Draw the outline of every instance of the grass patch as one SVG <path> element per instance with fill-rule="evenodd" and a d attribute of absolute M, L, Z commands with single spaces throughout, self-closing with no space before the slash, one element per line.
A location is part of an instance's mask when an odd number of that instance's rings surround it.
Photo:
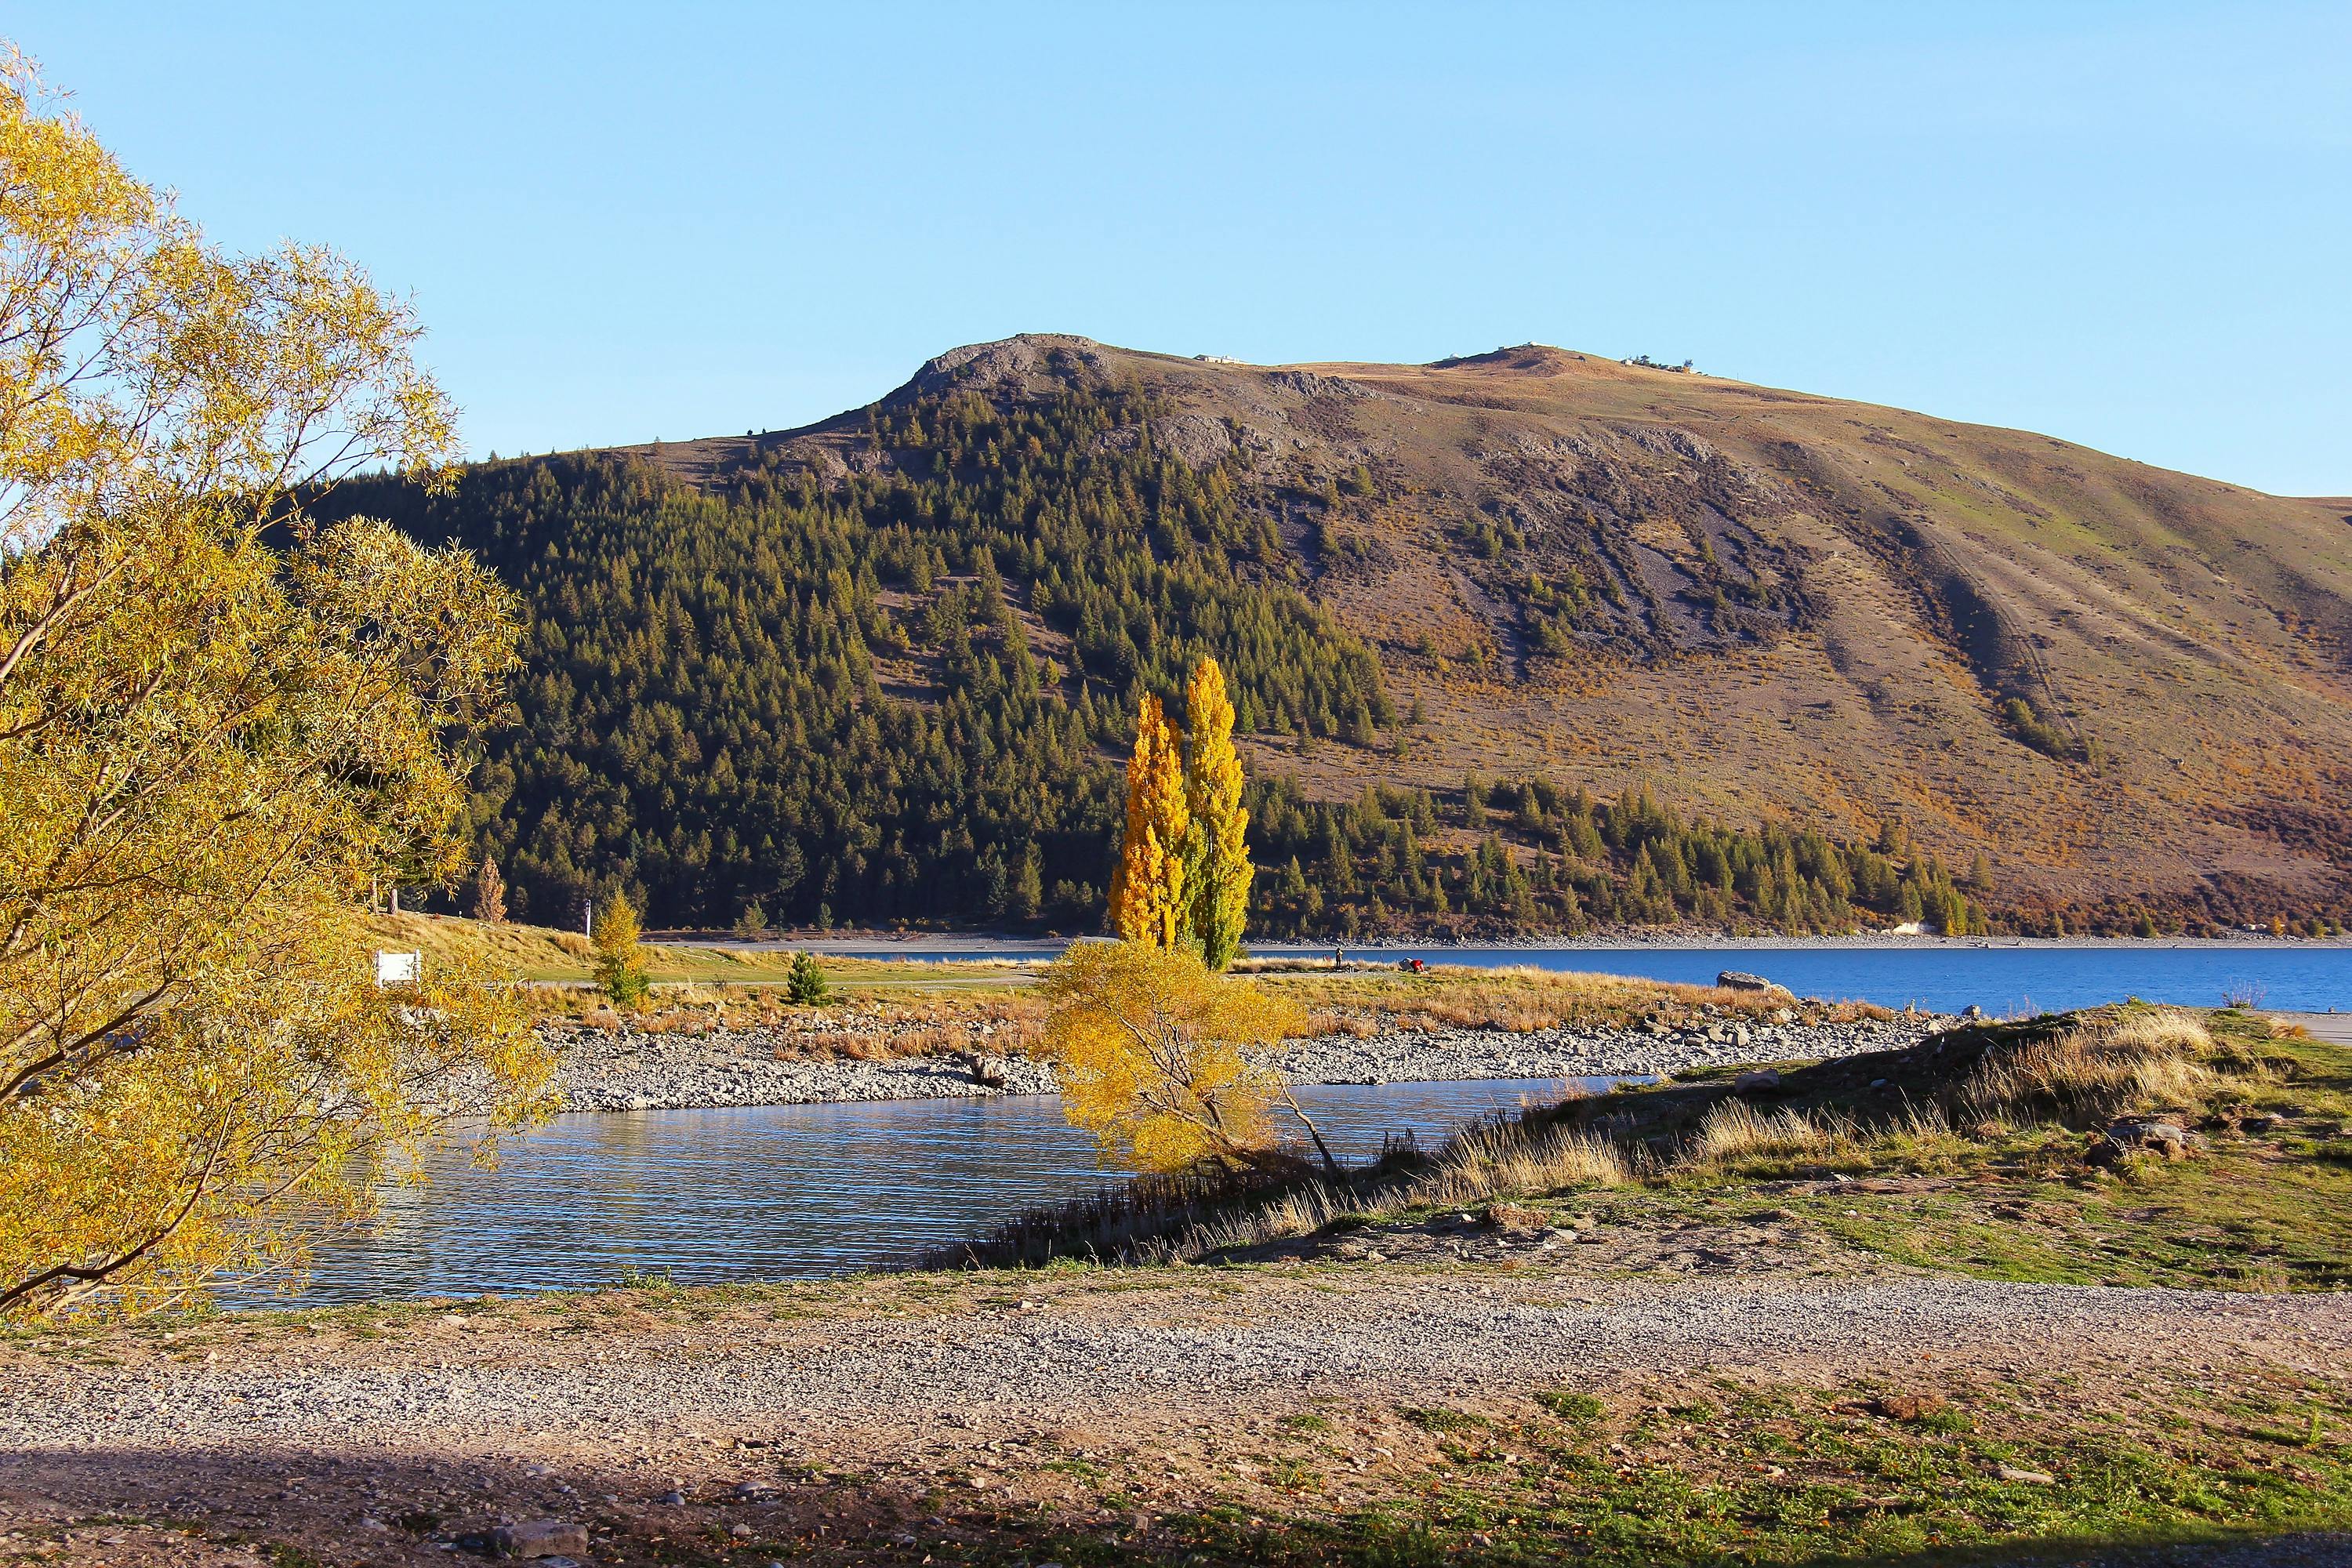
<path fill-rule="evenodd" d="M 1430 1154 L 1407 1147 L 1335 1183 L 1317 1173 L 1156 1178 L 1019 1220 L 977 1246 L 934 1256 L 933 1263 L 1033 1266 L 1060 1256 L 1152 1263 L 1232 1256 L 1265 1243 L 1378 1227 L 1436 1212 L 1481 1210 L 1487 1230 L 1522 1236 L 1548 1226 L 1555 1202 L 1569 1194 L 1611 1226 L 1756 1222 L 1760 1204 L 1851 1248 L 1924 1269 L 2009 1279 L 2276 1290 L 2352 1287 L 2352 1164 L 2336 1152 L 2352 1149 L 2352 1052 L 2232 1008 L 2204 1015 L 2137 1005 L 1956 1030 L 1906 1050 L 1786 1068 L 1777 1086 L 1739 1094 L 1727 1075 L 1618 1089 L 1475 1125 Z M 2186 1142 L 2118 1145 L 2155 1121 Z"/>
<path fill-rule="evenodd" d="M 1587 1424 L 1599 1420 L 1605 1412 L 1605 1406 L 1598 1397 L 1588 1394 L 1561 1390 L 1549 1390 L 1535 1394 L 1537 1403 L 1553 1415 L 1565 1420 L 1580 1424 Z"/>
<path fill-rule="evenodd" d="M 501 978 L 581 989 L 577 997 L 555 989 L 542 997 L 550 1012 L 574 1012 L 597 1004 L 590 981 L 594 952 L 582 933 L 511 922 L 488 923 L 457 917 L 405 913 L 368 917 L 365 924 L 375 942 L 388 949 L 418 951 L 433 968 L 469 967 Z M 975 959 L 931 962 L 821 956 L 819 962 L 831 985 L 845 1001 L 866 996 L 945 994 L 1009 995 L 1032 984 L 1039 965 L 1025 960 Z M 757 1000 L 787 984 L 794 952 L 785 950 L 755 952 L 667 942 L 648 944 L 647 975 L 665 993 L 697 986 L 742 1001 Z"/>
<path fill-rule="evenodd" d="M 1371 1010 L 1387 1027 L 1490 1029 L 1521 1033 L 1557 1027 L 1596 1028 L 1759 1024 L 1785 1012 L 1808 1023 L 1889 1016 L 1887 1010 L 1866 1004 L 1801 1001 L 1782 993 L 1764 993 L 1664 983 L 1642 978 L 1522 967 L 1486 968 L 1439 965 L 1419 972 L 1334 970 L 1290 961 L 1257 966 L 1258 983 L 1325 1012 L 1313 1019 L 1318 1032 L 1348 1032 L 1351 1024 L 1378 1026 L 1360 1015 Z"/>
<path fill-rule="evenodd" d="M 1494 1425 L 1487 1417 L 1472 1413 L 1454 1410 L 1441 1406 L 1398 1406 L 1398 1414 L 1411 1425 L 1425 1432 L 1447 1435 L 1483 1431 Z"/>
<path fill-rule="evenodd" d="M 1404 1407 L 1396 1415 L 1419 1440 L 1392 1465 L 1350 1469 L 1347 1440 L 1331 1448 L 1319 1478 L 1300 1465 L 1268 1469 L 1265 1488 L 1150 1486 L 1160 1518 L 1149 1533 L 1102 1535 L 1007 1512 L 971 1520 L 948 1560 L 989 1563 L 1045 1560 L 1102 1564 L 1187 1561 L 1360 1568 L 1569 1562 L 1613 1568 L 1852 1563 L 1938 1564 L 2067 1562 L 2124 1549 L 2231 1542 L 2352 1528 L 2352 1398 L 2340 1384 L 2243 1367 L 2191 1386 L 2167 1383 L 2086 1391 L 2070 1381 L 1974 1383 L 1926 1391 L 1724 1383 L 1704 1399 L 1643 1393 L 1614 1408 L 1591 1395 L 1538 1396 L 1528 1415 Z M 1355 1456 L 1388 1453 L 1376 1429 L 1355 1436 Z"/>

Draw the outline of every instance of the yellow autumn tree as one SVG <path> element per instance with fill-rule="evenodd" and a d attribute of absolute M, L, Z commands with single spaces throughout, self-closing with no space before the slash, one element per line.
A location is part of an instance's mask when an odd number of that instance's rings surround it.
<path fill-rule="evenodd" d="M 609 999 L 621 1007 L 642 1007 L 650 991 L 646 970 L 647 952 L 641 940 L 641 923 L 635 907 L 625 892 L 615 892 L 594 915 L 593 942 L 596 954 L 593 976 Z"/>
<path fill-rule="evenodd" d="M 1184 943 L 1189 935 L 1190 910 L 1185 895 L 1184 871 L 1189 817 L 1181 742 L 1156 697 L 1147 695 L 1140 701 L 1135 745 L 1129 763 L 1126 813 L 1119 858 L 1111 883 L 1112 928 L 1123 941 L 1168 950 Z"/>
<path fill-rule="evenodd" d="M 1205 656 L 1195 664 L 1186 689 L 1187 744 L 1185 773 L 1189 822 L 1185 870 L 1190 929 L 1206 963 L 1217 972 L 1228 969 L 1240 952 L 1253 871 L 1246 841 L 1248 814 L 1243 805 L 1243 769 L 1232 738 L 1235 717 L 1220 666 Z"/>
<path fill-rule="evenodd" d="M 542 1109 L 551 1065 L 513 999 L 445 967 L 396 992 L 373 985 L 362 901 L 372 880 L 452 882 L 461 870 L 462 739 L 499 700 L 518 636 L 514 598 L 462 552 L 425 549 L 382 522 L 317 523 L 305 510 L 356 468 L 435 468 L 453 455 L 448 405 L 415 360 L 417 323 L 349 262 L 316 247 L 238 258 L 219 253 L 48 95 L 27 61 L 0 44 L 0 1312 L 37 1313 L 179 1300 L 216 1275 L 296 1259 L 315 1219 L 364 1206 L 373 1155 L 436 1138 L 459 1103 L 508 1128 Z"/>
<path fill-rule="evenodd" d="M 1051 1009 L 1041 1050 L 1055 1067 L 1066 1119 L 1097 1137 L 1107 1153 L 1146 1171 L 1173 1172 L 1210 1161 L 1232 1167 L 1260 1166 L 1279 1156 L 1272 1112 L 1285 1110 L 1306 1129 L 1328 1169 L 1337 1169 L 1323 1139 L 1278 1072 L 1244 1053 L 1277 1043 L 1300 1023 L 1297 1004 L 1210 970 L 1194 953 L 1135 942 L 1076 943 L 1049 969 L 1040 988 Z"/>

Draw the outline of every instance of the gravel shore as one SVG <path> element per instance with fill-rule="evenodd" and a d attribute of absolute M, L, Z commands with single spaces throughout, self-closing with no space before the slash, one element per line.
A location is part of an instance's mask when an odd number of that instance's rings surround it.
<path fill-rule="evenodd" d="M 805 1035 L 755 1026 L 696 1034 L 569 1028 L 551 1032 L 560 1054 L 559 1084 L 572 1110 L 609 1111 L 821 1103 L 1055 1092 L 1051 1068 L 1018 1055 L 990 1055 L 982 1040 L 971 1056 L 919 1056 L 875 1060 L 803 1056 Z M 1661 1035 L 1639 1030 L 1385 1030 L 1362 1037 L 1344 1034 L 1290 1043 L 1271 1058 L 1292 1081 L 1304 1084 L 1367 1084 L 1488 1079 L 1664 1076 L 1704 1066 L 1823 1058 L 1906 1047 L 1955 1020 L 1924 1015 L 1853 1023 L 1721 1024 Z"/>
<path fill-rule="evenodd" d="M 460 1305 L 352 1320 L 219 1320 L 172 1332 L 0 1344 L 0 1555 L 76 1568 L 257 1568 L 295 1563 L 433 1568 L 494 1547 L 492 1529 L 533 1521 L 570 1533 L 574 1551 L 549 1564 L 800 1562 L 913 1563 L 945 1544 L 954 1560 L 1059 1561 L 1072 1534 L 1128 1543 L 1120 1561 L 1178 1561 L 1181 1524 L 1210 1503 L 1266 1512 L 1390 1501 L 1454 1481 L 1465 1439 L 1426 1429 L 1429 1406 L 1479 1432 L 1548 1387 L 1590 1392 L 1624 1407 L 1727 1386 L 1893 1387 L 1973 1399 L 1986 1384 L 2094 1406 L 2156 1381 L 2336 1377 L 2352 1350 L 2352 1298 L 2065 1287 L 1885 1275 L 1841 1279 L 1671 1272 L 1632 1279 L 1515 1260 L 1512 1268 L 1330 1267 L 863 1279 L 735 1296 L 609 1296 Z M 2165 1556 L 2164 1563 L 2341 1563 L 2341 1536 L 2263 1541 L 2260 1558 Z M 1305 1501 L 1268 1458 L 1305 1451 L 1325 1489 Z M 2119 1568 L 2126 1559 L 2067 1542 L 2066 1560 Z"/>
<path fill-rule="evenodd" d="M 911 1317 L 879 1311 L 909 1289 L 876 1286 L 848 1303 L 807 1291 L 812 1313 L 721 1312 L 704 1321 L 603 1321 L 596 1334 L 550 1333 L 543 1320 L 502 1328 L 459 1312 L 421 1315 L 364 1339 L 289 1334 L 228 1345 L 113 1346 L 106 1364 L 46 1363 L 21 1352 L 0 1355 L 0 1450 L 413 1446 L 507 1451 L 518 1440 L 609 1442 L 632 1431 L 857 1440 L 974 1419 L 1038 1423 L 1120 1419 L 1144 1389 L 1162 1413 L 1194 1413 L 1270 1400 L 1283 1406 L 1349 1390 L 1411 1390 L 1415 1398 L 1465 1397 L 1559 1379 L 1747 1367 L 1855 1374 L 1917 1363 L 1921 1349 L 2014 1370 L 2031 1363 L 2210 1357 L 2225 1350 L 2253 1351 L 2304 1368 L 2336 1366 L 2352 1349 L 2352 1297 L 2086 1288 L 1930 1278 L 1607 1280 L 1576 1273 L 1399 1275 L 1369 1269 L 1241 1280 L 1122 1279 L 1117 1289 L 1024 1283 L 1023 1300 L 901 1302 Z"/>
<path fill-rule="evenodd" d="M 1607 1076 L 1661 1077 L 1707 1066 L 1829 1058 L 1907 1047 L 1958 1020 L 1919 1014 L 1884 1021 L 1752 1026 L 1728 1023 L 1664 1035 L 1639 1030 L 1539 1030 L 1523 1033 L 1495 1030 L 1392 1031 L 1360 1039 L 1343 1035 L 1289 1043 L 1275 1059 L 1287 1077 L 1299 1083 L 1364 1084 L 1486 1079 Z"/>

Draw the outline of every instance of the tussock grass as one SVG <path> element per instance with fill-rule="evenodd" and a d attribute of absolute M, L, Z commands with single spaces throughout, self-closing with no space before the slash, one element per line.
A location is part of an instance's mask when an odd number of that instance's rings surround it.
<path fill-rule="evenodd" d="M 1777 1158 L 1828 1155 L 1854 1142 L 1855 1132 L 1851 1123 L 1838 1125 L 1797 1110 L 1762 1113 L 1743 1100 L 1727 1100 L 1706 1113 L 1685 1152 L 1686 1163 L 1722 1165 L 1754 1157 Z"/>
<path fill-rule="evenodd" d="M 1206 1219 L 1177 1240 L 1173 1257 L 1195 1258 L 1308 1236 L 1333 1226 L 1416 1209 L 1471 1207 L 1486 1204 L 1507 1212 L 1517 1207 L 1507 1201 L 1522 1196 L 1624 1185 L 1634 1178 L 1631 1168 L 1615 1147 L 1588 1135 L 1555 1129 L 1531 1130 L 1525 1118 L 1476 1123 L 1447 1142 L 1426 1168 L 1390 1179 L 1351 1184 L 1318 1179 L 1264 1204 Z M 1520 1208 L 1514 1228 L 1533 1228 L 1524 1217 L 1531 1212 Z"/>
<path fill-rule="evenodd" d="M 1331 1178 L 1304 1163 L 1148 1179 L 1057 1208 L 1032 1211 L 975 1245 L 933 1253 L 929 1267 L 1034 1266 L 1063 1257 L 1108 1263 L 1189 1261 L 1431 1211 L 1485 1209 L 1496 1229 L 1524 1226 L 1537 1201 L 1567 1192 L 1633 1187 L 1658 1196 L 1719 1191 L 1725 1184 L 1869 1173 L 1935 1178 L 2013 1167 L 2061 1173 L 2084 1172 L 2081 1129 L 2158 1110 L 2217 1127 L 2263 1103 L 2298 1107 L 2306 1120 L 2335 1098 L 2315 1096 L 2309 1070 L 2294 1068 L 2294 1046 L 2260 1020 L 2222 1013 L 2212 1028 L 2186 1010 L 2130 1005 L 2071 1016 L 1957 1030 L 1911 1049 L 1791 1068 L 1759 1100 L 1735 1095 L 1727 1075 L 1571 1097 L 1468 1126 L 1431 1153 L 1400 1143 L 1373 1163 Z"/>
<path fill-rule="evenodd" d="M 1449 1141 L 1433 1171 L 1410 1190 L 1412 1203 L 1431 1205 L 1471 1204 L 1501 1195 L 1511 1196 L 1575 1188 L 1615 1187 L 1633 1180 L 1633 1172 L 1619 1148 L 1596 1137 L 1555 1127 L 1535 1128 L 1525 1117 L 1516 1121 L 1480 1122 Z"/>
<path fill-rule="evenodd" d="M 1170 1263 L 1282 1241 L 1419 1208 L 1465 1208 L 1528 1195 L 1624 1185 L 1636 1178 L 1625 1154 L 1605 1139 L 1545 1123 L 1538 1112 L 1485 1120 L 1459 1131 L 1433 1154 L 1425 1154 L 1408 1140 L 1391 1144 L 1378 1161 L 1333 1180 L 1301 1163 L 1244 1172 L 1209 1167 L 1173 1175 L 1151 1175 L 1066 1204 L 1031 1210 L 975 1243 L 933 1250 L 919 1261 L 927 1268 L 1034 1267 L 1065 1257 L 1107 1263 Z"/>
<path fill-rule="evenodd" d="M 1381 1024 L 1359 1012 L 1345 1012 L 1321 1007 L 1307 1014 L 1302 1028 L 1292 1038 L 1316 1039 L 1343 1037 L 1360 1039 L 1370 1038 L 1381 1033 Z"/>
<path fill-rule="evenodd" d="M 1983 1058 L 1960 1087 L 1956 1100 L 1964 1111 L 1991 1121 L 2027 1123 L 2052 1119 L 2070 1126 L 2087 1126 L 2135 1112 L 2199 1110 L 2210 1101 L 2225 1076 L 2243 1079 L 2262 1073 L 2261 1064 L 2242 1051 L 2225 1053 L 2196 1016 L 2176 1008 L 2147 1008 L 2095 1016 L 2053 1037 Z"/>
<path fill-rule="evenodd" d="M 1827 1108 L 1760 1110 L 1744 1100 L 1724 1100 L 1705 1114 L 1693 1134 L 1681 1144 L 1664 1173 L 1669 1178 L 1700 1176 L 1763 1179 L 1785 1176 L 1798 1170 L 1848 1172 L 1893 1166 L 1916 1172 L 1947 1172 L 1959 1168 L 1971 1144 L 1953 1129 L 1942 1109 L 1934 1103 L 1910 1106 L 1881 1117 L 1867 1120 Z"/>

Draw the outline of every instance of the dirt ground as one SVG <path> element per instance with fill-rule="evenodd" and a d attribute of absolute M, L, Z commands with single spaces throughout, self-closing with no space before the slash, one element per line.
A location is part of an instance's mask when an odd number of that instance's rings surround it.
<path fill-rule="evenodd" d="M 594 1563 L 1024 1560 L 1032 1529 L 1150 1554 L 1170 1523 L 1203 1509 L 1334 1513 L 1412 1486 L 1454 1452 L 1423 1407 L 1507 1419 L 1567 1388 L 1636 1412 L 1707 1386 L 1896 1387 L 1961 1401 L 2027 1386 L 2092 1403 L 2160 1380 L 2341 1377 L 2352 1363 L 2352 1297 L 2058 1288 L 1851 1271 L 1852 1260 L 1810 1253 L 1767 1270 L 1770 1227 L 1565 1246 L 1450 1232 L 1442 1219 L 1391 1238 L 1377 1261 L 1345 1237 L 1319 1255 L 1240 1268 L 908 1276 L 710 1291 L 657 1290 L 351 1310 L 25 1340 L 0 1346 L 0 1563 L 417 1565 L 465 1560 L 499 1523 L 548 1519 L 582 1525 Z M 1311 1430 L 1318 1485 L 1302 1506 L 1289 1442 Z"/>

